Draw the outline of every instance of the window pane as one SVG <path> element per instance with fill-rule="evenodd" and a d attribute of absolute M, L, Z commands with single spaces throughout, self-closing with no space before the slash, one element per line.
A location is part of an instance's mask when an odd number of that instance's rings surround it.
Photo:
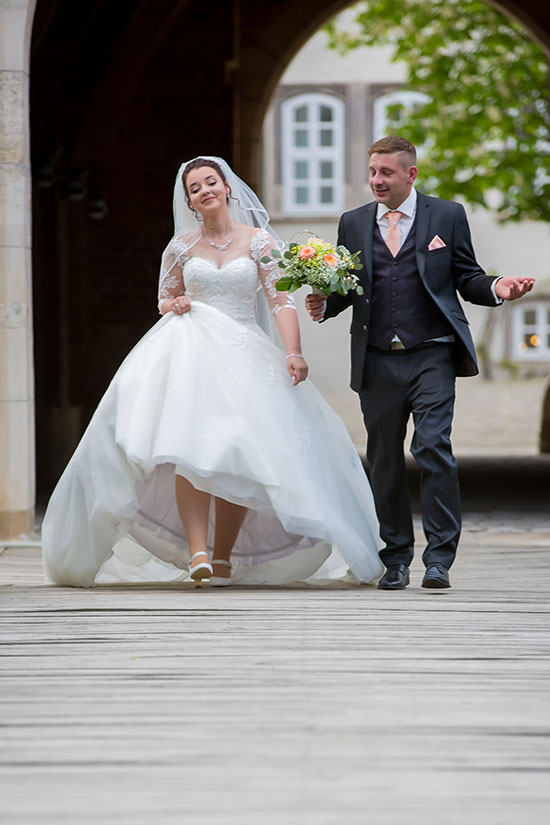
<path fill-rule="evenodd" d="M 333 146 L 333 129 L 320 129 L 320 145 L 324 147 Z"/>
<path fill-rule="evenodd" d="M 523 315 L 523 321 L 524 325 L 536 325 L 536 309 L 527 309 L 529 310 L 524 310 Z"/>
<path fill-rule="evenodd" d="M 322 179 L 329 179 L 333 177 L 333 161 L 321 161 L 320 166 L 319 177 Z"/>
<path fill-rule="evenodd" d="M 321 105 L 320 110 L 320 122 L 332 122 L 333 118 L 333 112 L 331 107 Z"/>
<path fill-rule="evenodd" d="M 294 166 L 294 177 L 297 179 L 307 179 L 309 174 L 309 165 L 307 161 L 295 161 Z"/>
<path fill-rule="evenodd" d="M 308 188 L 304 186 L 298 186 L 294 188 L 295 196 L 295 204 L 305 204 L 309 203 L 309 197 Z"/>
<path fill-rule="evenodd" d="M 294 133 L 294 145 L 297 147 L 308 147 L 308 134 L 307 130 L 303 129 L 297 129 Z"/>
<path fill-rule="evenodd" d="M 294 109 L 294 122 L 307 122 L 308 118 L 308 110 L 307 106 L 302 106 Z"/>
<path fill-rule="evenodd" d="M 320 202 L 324 204 L 329 204 L 334 202 L 333 194 L 333 186 L 321 186 L 320 189 Z"/>

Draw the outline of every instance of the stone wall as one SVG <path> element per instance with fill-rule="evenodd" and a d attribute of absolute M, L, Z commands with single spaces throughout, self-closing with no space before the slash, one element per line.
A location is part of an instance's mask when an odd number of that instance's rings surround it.
<path fill-rule="evenodd" d="M 34 517 L 34 404 L 31 263 L 30 173 L 29 158 L 28 99 L 29 78 L 28 61 L 29 34 L 34 10 L 34 0 L 0 0 L 0 537 L 9 537 L 32 532 Z"/>

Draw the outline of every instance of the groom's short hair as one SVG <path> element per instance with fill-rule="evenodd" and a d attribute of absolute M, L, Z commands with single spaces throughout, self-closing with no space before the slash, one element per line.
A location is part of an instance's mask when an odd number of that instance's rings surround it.
<path fill-rule="evenodd" d="M 368 150 L 370 156 L 375 153 L 384 154 L 403 154 L 406 165 L 409 166 L 416 165 L 416 151 L 415 147 L 408 139 L 398 136 L 386 136 L 375 142 Z"/>

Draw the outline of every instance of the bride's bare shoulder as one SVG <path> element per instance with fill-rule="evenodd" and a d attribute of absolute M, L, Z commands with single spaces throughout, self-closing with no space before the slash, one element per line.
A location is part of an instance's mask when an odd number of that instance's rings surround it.
<path fill-rule="evenodd" d="M 251 244 L 257 245 L 262 244 L 273 243 L 272 237 L 269 231 L 264 228 L 245 226 L 246 236 Z"/>
<path fill-rule="evenodd" d="M 257 228 L 240 222 L 236 223 L 236 221 L 233 225 L 236 232 L 244 239 L 252 239 L 257 232 L 262 231 Z"/>
<path fill-rule="evenodd" d="M 200 238 L 200 233 L 194 232 L 193 233 L 187 232 L 183 232 L 177 234 L 172 237 L 167 246 L 165 252 L 176 252 L 181 253 L 190 249 L 195 245 Z"/>
<path fill-rule="evenodd" d="M 200 229 L 199 231 L 187 232 L 181 232 L 172 237 L 172 242 L 179 244 L 190 244 L 199 239 L 201 235 Z"/>

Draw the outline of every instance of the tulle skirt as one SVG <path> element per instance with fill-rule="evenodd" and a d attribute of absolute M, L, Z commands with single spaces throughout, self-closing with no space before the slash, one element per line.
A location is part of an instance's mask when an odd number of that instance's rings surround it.
<path fill-rule="evenodd" d="M 187 540 L 178 515 L 175 497 L 175 474 L 184 475 L 197 489 L 249 508 L 232 553 L 234 583 L 279 584 L 319 576 L 343 576 L 349 569 L 358 581 L 370 581 L 380 575 L 383 568 L 377 553 L 381 546 L 372 495 L 362 464 L 343 424 L 309 380 L 293 387 L 287 372 L 285 356 L 255 324 L 242 324 L 211 306 L 195 301 L 191 311 L 182 316 L 166 315 L 137 344 L 116 373 L 49 502 L 42 529 L 45 575 L 48 582 L 88 587 L 98 582 L 185 579 L 189 559 Z M 209 546 L 212 550 L 215 525 L 215 507 L 211 505 Z"/>

